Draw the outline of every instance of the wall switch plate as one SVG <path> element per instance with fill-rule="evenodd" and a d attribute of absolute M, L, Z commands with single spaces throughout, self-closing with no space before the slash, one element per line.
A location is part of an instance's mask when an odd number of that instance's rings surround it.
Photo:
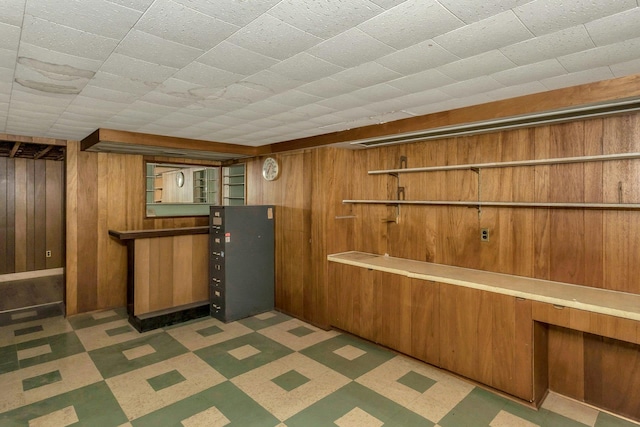
<path fill-rule="evenodd" d="M 487 228 L 482 228 L 481 230 L 480 237 L 481 241 L 486 242 L 490 241 L 489 240 L 489 229 Z"/>
<path fill-rule="evenodd" d="M 52 252 L 51 250 L 47 250 L 46 253 L 46 257 L 48 258 L 52 256 Z"/>

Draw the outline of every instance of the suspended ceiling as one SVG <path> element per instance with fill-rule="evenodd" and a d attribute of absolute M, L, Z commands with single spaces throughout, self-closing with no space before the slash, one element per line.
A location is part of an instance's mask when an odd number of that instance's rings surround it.
<path fill-rule="evenodd" d="M 640 72 L 640 0 L 535 0 L 255 0 L 1 0 L 0 5 L 0 133 L 81 140 L 100 128 L 256 146 L 318 135 L 628 75 Z"/>

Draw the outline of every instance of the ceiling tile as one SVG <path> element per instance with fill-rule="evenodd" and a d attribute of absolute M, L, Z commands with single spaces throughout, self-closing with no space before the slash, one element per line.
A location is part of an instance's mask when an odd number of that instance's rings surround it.
<path fill-rule="evenodd" d="M 294 89 L 268 98 L 268 102 L 269 101 L 286 105 L 292 107 L 298 107 L 309 104 L 318 102 L 321 98 L 305 93 L 299 91 Z"/>
<path fill-rule="evenodd" d="M 309 119 L 314 117 L 321 116 L 334 113 L 336 111 L 331 108 L 316 104 L 311 104 L 300 107 L 291 110 L 292 113 L 299 114 Z M 305 122 L 301 122 L 300 125 L 308 129 L 309 125 Z"/>
<path fill-rule="evenodd" d="M 456 61 L 460 58 L 444 49 L 432 40 L 428 40 L 396 52 L 379 59 L 376 62 L 392 70 L 404 75 L 412 74 L 433 68 Z"/>
<path fill-rule="evenodd" d="M 140 95 L 132 93 L 128 93 L 124 92 L 107 89 L 98 86 L 86 85 L 81 94 L 82 96 L 91 98 L 95 100 L 100 100 L 121 103 L 125 104 L 125 108 L 130 102 L 133 102 L 138 99 L 139 99 Z"/>
<path fill-rule="evenodd" d="M 640 52 L 640 38 L 636 38 L 621 42 L 584 51 L 568 55 L 558 58 L 561 64 L 570 72 L 575 72 L 607 65 L 614 64 L 631 60 L 638 58 L 638 52 Z"/>
<path fill-rule="evenodd" d="M 631 9 L 638 6 L 636 0 L 619 0 L 615 1 L 605 0 L 575 0 L 569 1 L 547 0 L 537 0 L 514 8 L 514 12 L 535 35 L 547 34 L 580 24 L 586 23 L 598 18 Z"/>
<path fill-rule="evenodd" d="M 484 94 L 477 94 L 475 95 L 469 96 L 462 98 L 454 98 L 425 107 L 419 107 L 411 109 L 411 112 L 421 115 L 441 111 L 447 111 L 472 105 L 478 105 L 490 102 L 493 100 Z"/>
<path fill-rule="evenodd" d="M 176 73 L 172 76 L 178 79 L 194 83 L 211 88 L 222 88 L 239 81 L 242 80 L 243 76 L 238 74 L 232 73 L 212 67 L 206 65 L 198 62 L 193 62 Z"/>
<path fill-rule="evenodd" d="M 292 56 L 309 48 L 317 44 L 323 40 L 296 28 L 268 14 L 264 14 L 236 32 L 227 41 L 261 54 L 274 58 L 282 60 Z"/>
<path fill-rule="evenodd" d="M 14 50 L 6 49 L 0 49 L 0 68 L 12 69 L 11 70 L 15 69 L 16 63 L 16 53 Z"/>
<path fill-rule="evenodd" d="M 12 96 L 12 101 L 15 100 L 20 101 L 34 105 L 45 105 L 57 107 L 64 109 L 73 99 L 73 97 L 66 95 L 47 95 L 43 93 L 26 88 L 20 85 L 14 85 Z"/>
<path fill-rule="evenodd" d="M 104 61 L 75 56 L 51 50 L 23 42 L 21 42 L 18 54 L 18 61 L 22 62 L 26 60 L 36 60 L 44 63 L 40 70 L 44 73 L 48 72 L 48 69 L 52 69 L 59 73 L 63 69 L 69 68 L 69 72 L 79 73 L 77 72 L 95 72 L 101 67 Z"/>
<path fill-rule="evenodd" d="M 570 28 L 517 43 L 500 49 L 505 56 L 518 65 L 524 65 L 541 61 L 589 49 L 595 46 L 588 33 L 583 25 L 579 25 Z"/>
<path fill-rule="evenodd" d="M 347 84 L 360 87 L 364 87 L 396 79 L 403 75 L 390 69 L 376 62 L 370 62 L 340 72 L 333 75 L 332 78 Z"/>
<path fill-rule="evenodd" d="M 88 115 L 99 112 L 110 112 L 111 116 L 125 109 L 130 104 L 126 103 L 114 102 L 102 99 L 99 104 L 99 108 L 96 108 L 96 98 L 80 95 L 78 95 L 72 102 L 65 112 L 70 112 L 77 111 L 85 113 Z"/>
<path fill-rule="evenodd" d="M 390 9 L 402 3 L 407 0 L 371 0 L 373 4 L 374 3 L 379 6 L 386 9 Z"/>
<path fill-rule="evenodd" d="M 100 71 L 136 80 L 143 82 L 149 86 L 155 86 L 175 74 L 178 69 L 157 64 L 151 63 L 124 55 L 116 53 L 113 53 L 105 62 Z"/>
<path fill-rule="evenodd" d="M 257 73 L 279 62 L 274 59 L 249 50 L 226 41 L 223 41 L 198 59 L 199 62 L 227 71 L 247 76 Z"/>
<path fill-rule="evenodd" d="M 623 41 L 628 39 L 640 37 L 640 7 L 639 7 L 584 24 L 591 38 L 597 46 L 601 46 Z"/>
<path fill-rule="evenodd" d="M 512 86 L 501 88 L 493 91 L 487 92 L 484 94 L 494 100 L 499 100 L 517 97 L 531 94 L 543 92 L 547 91 L 547 88 L 539 82 L 533 82 Z"/>
<path fill-rule="evenodd" d="M 59 114 L 69 107 L 66 105 L 48 105 L 42 104 L 37 107 L 41 111 L 51 113 L 57 113 Z M 20 101 L 15 99 L 11 99 L 11 105 L 15 108 L 22 110 L 28 110 L 33 108 L 33 104 L 28 102 Z"/>
<path fill-rule="evenodd" d="M 214 1 L 208 0 L 174 0 L 174 1 L 197 11 L 235 25 L 243 26 L 249 23 L 273 7 L 279 0 L 242 1 L 234 0 L 218 0 Z"/>
<path fill-rule="evenodd" d="M 345 93 L 348 93 L 358 89 L 360 87 L 345 83 L 333 77 L 326 77 L 304 85 L 297 88 L 300 91 L 320 97 L 330 97 Z"/>
<path fill-rule="evenodd" d="M 192 99 L 186 98 L 179 96 L 175 96 L 157 91 L 153 91 L 146 94 L 137 101 L 169 107 L 173 108 L 172 112 L 184 107 L 192 104 L 195 102 L 199 101 L 199 99 Z"/>
<path fill-rule="evenodd" d="M 263 90 L 257 90 L 245 84 L 240 83 L 238 84 L 232 84 L 224 88 L 219 90 L 215 96 L 224 99 L 241 104 L 249 104 L 268 98 L 271 94 Z"/>
<path fill-rule="evenodd" d="M 342 1 L 314 1 L 282 0 L 267 13 L 306 32 L 321 38 L 327 39 L 351 28 L 381 13 L 384 9 L 367 0 L 349 0 L 347 5 Z"/>
<path fill-rule="evenodd" d="M 462 98 L 472 95 L 478 94 L 495 90 L 503 87 L 502 85 L 492 78 L 487 76 L 481 76 L 476 78 L 457 83 L 440 88 L 440 90 L 453 97 Z"/>
<path fill-rule="evenodd" d="M 274 102 L 268 99 L 246 106 L 246 109 L 269 115 L 274 115 L 291 110 L 293 107 L 285 104 Z"/>
<path fill-rule="evenodd" d="M 161 119 L 165 124 L 173 127 L 178 129 L 183 127 L 191 126 L 202 122 L 205 120 L 201 117 L 199 117 L 182 113 L 178 111 L 165 116 Z"/>
<path fill-rule="evenodd" d="M 542 80 L 541 82 L 548 90 L 559 89 L 565 87 L 574 86 L 599 81 L 610 79 L 614 77 L 609 67 L 602 67 L 598 68 L 572 73 L 566 75 L 554 77 Z"/>
<path fill-rule="evenodd" d="M 15 77 L 17 80 L 29 81 L 34 83 L 30 86 L 35 89 L 37 84 L 42 86 L 40 90 L 45 91 L 51 91 L 57 93 L 78 94 L 94 75 L 94 71 L 82 70 L 67 66 L 61 66 L 40 61 L 33 59 L 20 57 L 15 71 Z"/>
<path fill-rule="evenodd" d="M 451 96 L 443 92 L 439 89 L 433 89 L 425 91 L 417 92 L 397 98 L 392 101 L 396 101 L 404 106 L 403 110 L 408 108 L 417 107 L 423 105 L 441 102 L 445 100 L 451 99 Z"/>
<path fill-rule="evenodd" d="M 239 27 L 209 16 L 199 13 L 194 10 L 168 0 L 156 0 L 143 16 L 137 24 L 136 28 L 154 35 L 182 44 L 208 50 L 222 41 L 238 30 Z M 176 19 L 177 15 L 181 19 Z"/>
<path fill-rule="evenodd" d="M 240 83 L 252 88 L 265 91 L 275 95 L 283 92 L 287 90 L 296 88 L 302 85 L 304 82 L 279 74 L 269 70 L 265 70 L 243 79 Z"/>
<path fill-rule="evenodd" d="M 501 13 L 517 6 L 528 3 L 532 0 L 487 0 L 471 2 L 467 0 L 439 0 L 439 2 L 457 17 L 466 23 L 471 23 L 479 21 Z"/>
<path fill-rule="evenodd" d="M 142 12 L 146 11 L 148 7 L 152 4 L 154 0 L 105 0 L 108 2 L 121 5 Z"/>
<path fill-rule="evenodd" d="M 567 70 L 555 59 L 551 59 L 537 63 L 518 67 L 492 74 L 491 77 L 500 83 L 506 86 L 523 84 L 556 76 L 567 74 Z"/>
<path fill-rule="evenodd" d="M 142 14 L 138 11 L 112 3 L 101 0 L 56 0 L 55 2 L 41 1 L 27 1 L 26 13 L 30 15 L 66 26 L 102 36 L 117 39 L 124 37 L 138 20 Z"/>
<path fill-rule="evenodd" d="M 22 33 L 22 41 L 36 45 L 45 48 L 72 55 L 99 60 L 103 60 L 108 57 L 118 44 L 118 40 L 116 40 L 78 30 L 41 19 L 29 15 L 25 15 Z"/>
<path fill-rule="evenodd" d="M 309 82 L 321 78 L 329 76 L 344 69 L 341 67 L 330 63 L 307 53 L 303 52 L 280 62 L 272 67 L 271 70 L 277 73 L 298 81 L 305 82 Z"/>
<path fill-rule="evenodd" d="M 460 81 L 491 74 L 511 68 L 515 67 L 514 63 L 508 59 L 498 50 L 494 50 L 485 53 L 444 65 L 438 68 L 439 71 L 452 78 Z"/>
<path fill-rule="evenodd" d="M 161 82 L 147 82 L 134 78 L 130 78 L 117 75 L 102 71 L 98 71 L 90 83 L 90 85 L 116 91 L 124 92 L 128 94 L 144 95 L 146 93 L 154 89 Z"/>
<path fill-rule="evenodd" d="M 405 95 L 407 93 L 397 88 L 385 83 L 365 88 L 360 89 L 356 91 L 350 93 L 350 95 L 354 96 L 366 102 L 375 102 L 382 101 L 386 99 L 394 98 Z"/>
<path fill-rule="evenodd" d="M 366 108 L 370 110 L 379 114 L 382 113 L 386 113 L 392 111 L 400 111 L 404 109 L 407 105 L 404 103 L 408 101 L 411 102 L 414 98 L 411 97 L 416 93 L 423 92 L 425 91 L 418 91 L 416 92 L 412 92 L 396 98 L 391 98 L 376 102 L 366 104 Z"/>
<path fill-rule="evenodd" d="M 456 29 L 465 24 L 435 0 L 408 0 L 368 21 L 358 26 L 361 30 L 381 41 L 397 49 L 401 49 Z"/>
<path fill-rule="evenodd" d="M 25 6 L 26 0 L 2 0 L 0 3 L 0 22 L 18 27 L 22 24 L 23 20 Z"/>
<path fill-rule="evenodd" d="M 337 96 L 318 102 L 318 104 L 338 111 L 341 111 L 352 108 L 359 107 L 364 103 L 361 99 L 357 98 L 350 94 L 344 94 Z M 337 115 L 339 113 L 334 113 Z"/>
<path fill-rule="evenodd" d="M 640 59 L 637 59 L 613 65 L 609 67 L 613 73 L 616 77 L 620 77 L 628 75 L 640 73 Z"/>
<path fill-rule="evenodd" d="M 20 38 L 20 27 L 15 26 L 7 24 L 0 22 L 0 49 L 17 50 L 19 44 Z"/>
<path fill-rule="evenodd" d="M 494 49 L 502 47 L 532 38 L 533 36 L 529 30 L 523 25 L 511 10 L 499 14 L 455 30 L 434 38 L 434 41 L 450 52 L 462 58 L 471 56 Z"/>
<path fill-rule="evenodd" d="M 245 109 L 242 109 L 227 113 L 227 116 L 241 119 L 245 121 L 251 121 L 255 124 L 256 120 L 268 120 L 264 119 L 269 115 L 268 114 L 252 110 Z"/>
<path fill-rule="evenodd" d="M 313 47 L 307 51 L 308 53 L 337 65 L 345 67 L 352 67 L 374 60 L 396 51 L 389 46 L 368 35 L 357 28 L 353 28 Z"/>
<path fill-rule="evenodd" d="M 414 74 L 388 82 L 388 84 L 407 92 L 414 92 L 423 91 L 451 84 L 456 82 L 455 80 L 434 69 L 430 69 L 425 71 Z"/>
<path fill-rule="evenodd" d="M 155 63 L 175 68 L 181 68 L 187 65 L 204 53 L 203 50 L 173 42 L 145 32 L 134 29 L 124 38 L 118 46 L 115 52 L 148 62 Z"/>

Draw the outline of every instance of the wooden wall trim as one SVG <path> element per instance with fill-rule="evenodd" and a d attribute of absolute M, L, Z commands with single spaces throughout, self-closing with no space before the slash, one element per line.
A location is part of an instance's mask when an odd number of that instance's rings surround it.
<path fill-rule="evenodd" d="M 42 144 L 56 146 L 67 146 L 67 140 L 39 137 L 33 137 L 0 133 L 0 140 L 3 141 L 17 142 L 29 144 Z"/>
<path fill-rule="evenodd" d="M 257 149 L 254 147 L 235 144 L 175 137 L 106 129 L 98 129 L 86 138 L 82 140 L 81 150 L 84 151 L 103 141 L 153 147 L 212 152 L 235 154 L 245 156 L 253 156 L 257 154 Z"/>
<path fill-rule="evenodd" d="M 441 112 L 403 119 L 381 124 L 372 125 L 320 135 L 281 142 L 259 147 L 260 155 L 346 142 L 363 139 L 398 134 L 415 131 L 501 118 L 552 110 L 640 96 L 640 74 L 544 92 Z"/>

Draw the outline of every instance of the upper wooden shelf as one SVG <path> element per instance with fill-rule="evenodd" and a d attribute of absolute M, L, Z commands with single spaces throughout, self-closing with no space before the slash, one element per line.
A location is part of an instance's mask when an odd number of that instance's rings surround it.
<path fill-rule="evenodd" d="M 580 209 L 607 210 L 636 210 L 640 209 L 640 204 L 628 203 L 557 203 L 531 202 L 509 202 L 487 201 L 446 201 L 442 200 L 436 201 L 410 200 L 351 200 L 347 199 L 342 201 L 343 203 L 358 204 L 404 205 L 420 205 L 443 206 L 463 206 L 479 208 L 484 207 L 501 207 L 524 208 Z"/>
<path fill-rule="evenodd" d="M 445 265 L 354 251 L 327 255 L 329 261 L 401 275 L 412 278 L 468 287 L 536 301 L 634 320 L 640 320 L 640 295 L 552 281 Z"/>
<path fill-rule="evenodd" d="M 407 168 L 368 171 L 369 175 L 410 173 L 462 170 L 473 170 L 514 167 L 552 165 L 603 161 L 626 160 L 640 159 L 640 153 L 634 152 L 632 153 L 623 153 L 603 155 L 585 156 L 557 158 L 514 161 L 468 164 L 437 166 L 429 167 Z"/>

